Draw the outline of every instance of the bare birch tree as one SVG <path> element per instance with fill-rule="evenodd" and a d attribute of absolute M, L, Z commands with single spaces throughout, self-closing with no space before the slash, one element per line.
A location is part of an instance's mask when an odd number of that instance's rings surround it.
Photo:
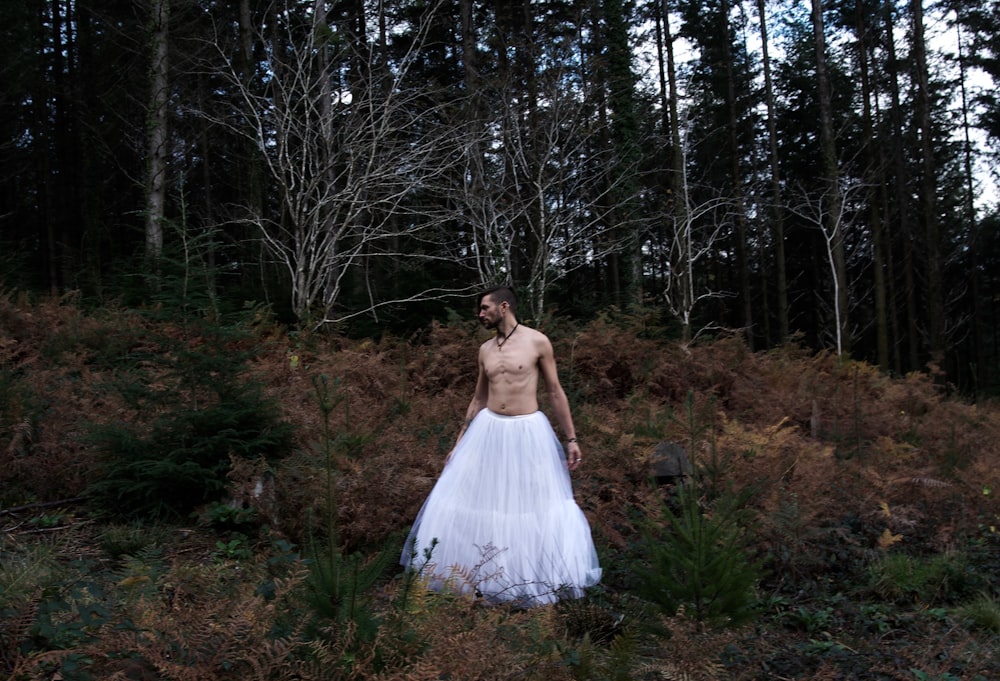
<path fill-rule="evenodd" d="M 483 132 L 489 136 L 484 147 L 489 177 L 474 192 L 471 185 L 462 186 L 455 199 L 473 228 L 472 240 L 477 254 L 477 272 L 482 283 L 510 280 L 516 260 L 527 265 L 518 285 L 525 289 L 529 315 L 539 315 L 545 308 L 546 296 L 556 282 L 576 270 L 590 265 L 623 248 L 623 240 L 614 238 L 616 234 L 628 233 L 627 225 L 614 224 L 601 206 L 608 204 L 625 180 L 625 174 L 613 174 L 594 149 L 599 148 L 600 122 L 589 115 L 580 92 L 567 85 L 566 73 L 551 72 L 538 77 L 539 96 L 534 117 L 528 119 L 517 96 L 504 95 L 496 119 L 485 123 Z"/>
<path fill-rule="evenodd" d="M 827 53 L 824 17 L 824 0 L 811 0 L 811 19 L 816 60 L 816 84 L 819 103 L 819 136 L 824 180 L 827 188 L 821 215 L 831 221 L 822 227 L 827 239 L 827 249 L 836 271 L 834 282 L 842 285 L 847 279 L 844 234 L 841 224 L 844 208 L 840 203 L 843 199 L 842 178 L 838 157 L 832 110 L 831 91 L 827 66 Z M 848 290 L 841 286 L 836 289 L 837 348 L 839 353 L 852 342 L 847 333 L 848 315 Z"/>
<path fill-rule="evenodd" d="M 816 228 L 823 234 L 825 254 L 830 273 L 831 290 L 829 303 L 834 317 L 834 328 L 833 337 L 836 351 L 839 356 L 847 350 L 847 320 L 845 316 L 848 309 L 849 291 L 850 284 L 847 278 L 847 269 L 841 262 L 843 245 L 846 231 L 850 226 L 850 219 L 846 207 L 853 204 L 852 195 L 858 192 L 866 191 L 870 188 L 859 182 L 851 184 L 836 182 L 837 196 L 831 196 L 829 189 L 818 192 L 814 198 L 803 192 L 801 202 L 789 208 L 790 212 Z"/>
<path fill-rule="evenodd" d="M 693 312 L 698 303 L 708 299 L 732 295 L 731 292 L 714 290 L 704 284 L 706 278 L 699 275 L 700 262 L 712 256 L 719 241 L 723 238 L 726 225 L 732 210 L 732 199 L 719 197 L 696 204 L 692 203 L 686 162 L 686 134 L 680 140 L 680 176 L 676 185 L 680 191 L 675 198 L 676 205 L 670 215 L 661 218 L 666 221 L 669 243 L 669 269 L 664 278 L 665 284 L 662 294 L 669 311 L 682 325 L 682 343 L 689 343 L 697 334 L 693 334 Z"/>
<path fill-rule="evenodd" d="M 339 35 L 337 27 L 327 23 L 328 1 L 316 0 L 306 25 L 295 24 L 291 7 L 275 15 L 275 26 L 256 26 L 259 36 L 271 43 L 263 70 L 267 82 L 261 91 L 247 86 L 238 65 L 232 65 L 227 76 L 242 98 L 242 123 L 221 122 L 253 137 L 280 205 L 267 212 L 252 204 L 245 207 L 246 219 L 256 226 L 269 254 L 287 274 L 292 309 L 300 322 L 317 327 L 374 311 L 387 304 L 441 297 L 467 290 L 438 288 L 415 292 L 403 301 L 382 299 L 377 291 L 367 290 L 369 304 L 364 310 L 340 311 L 336 305 L 353 273 L 367 287 L 363 266 L 376 258 L 430 259 L 447 257 L 441 247 L 399 249 L 401 243 L 412 244 L 451 236 L 442 226 L 444 217 L 418 209 L 415 197 L 426 195 L 453 170 L 461 145 L 453 130 L 439 124 L 441 113 L 424 87 L 414 87 L 406 79 L 440 2 L 427 7 L 408 51 L 396 62 L 351 35 Z"/>

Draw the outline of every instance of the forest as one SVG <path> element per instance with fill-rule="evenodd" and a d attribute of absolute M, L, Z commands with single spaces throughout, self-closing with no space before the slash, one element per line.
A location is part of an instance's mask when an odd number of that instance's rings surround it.
<path fill-rule="evenodd" d="M 0 272 L 7 287 L 61 295 L 73 291 L 89 304 L 148 304 L 165 270 L 149 260 L 166 259 L 211 280 L 209 304 L 222 310 L 261 301 L 287 324 L 365 336 L 408 331 L 464 311 L 471 293 L 489 283 L 511 283 L 521 292 L 527 320 L 561 313 L 586 322 L 605 309 L 651 308 L 684 340 L 740 330 L 751 349 L 769 349 L 791 340 L 871 362 L 896 375 L 937 366 L 965 394 L 992 394 L 998 387 L 997 143 L 1000 130 L 998 2 L 778 1 L 595 0 L 532 2 L 213 0 L 46 0 L 3 3 Z"/>
<path fill-rule="evenodd" d="M 0 6 L 0 677 L 14 681 L 785 681 L 985 681 L 1000 678 L 1000 204 L 996 166 L 1000 137 L 1000 1 L 778 0 L 497 0 L 13 0 Z M 604 577 L 582 597 L 530 609 L 432 589 L 426 575 L 399 567 L 406 532 L 442 470 L 476 385 L 476 347 L 491 337 L 472 315 L 476 292 L 500 282 L 519 291 L 518 319 L 550 337 L 586 462 L 570 479 L 592 531 Z M 475 572 L 455 575 L 475 592 Z"/>

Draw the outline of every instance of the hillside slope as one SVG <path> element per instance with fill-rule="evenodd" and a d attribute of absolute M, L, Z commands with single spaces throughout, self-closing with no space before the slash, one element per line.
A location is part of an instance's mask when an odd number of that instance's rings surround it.
<path fill-rule="evenodd" d="M 735 337 L 687 347 L 655 340 L 634 318 L 605 317 L 584 326 L 556 320 L 548 324 L 587 464 L 573 475 L 577 499 L 590 520 L 606 574 L 604 583 L 586 600 L 528 612 L 476 608 L 417 589 L 390 567 L 364 596 L 372 627 L 364 637 L 357 614 L 306 630 L 287 620 L 288 612 L 308 612 L 309 567 L 299 557 L 335 535 L 336 556 L 372 556 L 383 544 L 398 555 L 400 537 L 435 481 L 460 425 L 475 382 L 475 348 L 486 335 L 472 323 L 431 326 L 412 338 L 368 340 L 290 335 L 261 316 L 241 325 L 238 335 L 206 334 L 202 322 L 160 321 L 126 310 L 84 311 L 67 300 L 30 304 L 0 297 L 0 611 L 0 665 L 14 678 L 241 678 L 339 678 L 782 678 L 935 679 L 1000 677 L 997 643 L 1000 525 L 1000 408 L 964 402 L 929 374 L 890 378 L 869 365 L 789 346 L 769 353 L 752 353 Z M 240 376 L 261 388 L 281 419 L 293 425 L 293 451 L 270 459 L 231 454 L 226 493 L 231 506 L 206 501 L 193 515 L 162 522 L 110 514 L 86 496 L 108 471 L 107 455 L 88 436 L 97 425 L 145 432 L 177 402 L 149 402 L 148 393 L 170 394 L 195 412 L 210 397 L 196 389 L 178 396 L 177 368 L 193 357 L 223 358 L 248 351 Z M 659 611 L 642 596 L 642 567 L 650 565 L 649 531 L 672 531 L 662 506 L 674 489 L 651 481 L 651 454 L 662 441 L 680 444 L 694 464 L 701 508 L 710 519 L 716 500 L 745 495 L 746 550 L 765 567 L 755 585 L 758 616 L 740 629 L 708 626 L 681 612 Z"/>

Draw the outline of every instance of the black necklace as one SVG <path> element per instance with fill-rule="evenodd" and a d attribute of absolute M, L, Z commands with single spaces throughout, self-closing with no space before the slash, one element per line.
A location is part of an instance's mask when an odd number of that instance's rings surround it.
<path fill-rule="evenodd" d="M 498 349 L 502 350 L 503 345 L 505 344 L 517 329 L 519 325 L 519 322 L 517 322 L 512 330 L 501 340 L 500 334 L 498 332 L 496 339 Z"/>

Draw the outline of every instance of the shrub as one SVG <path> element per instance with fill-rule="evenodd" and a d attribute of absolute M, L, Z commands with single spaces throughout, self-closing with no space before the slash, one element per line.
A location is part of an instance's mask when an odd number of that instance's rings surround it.
<path fill-rule="evenodd" d="M 683 607 L 686 613 L 703 622 L 738 625 L 754 617 L 756 603 L 755 588 L 760 575 L 761 564 L 751 556 L 750 539 L 746 530 L 750 518 L 746 504 L 749 494 L 729 492 L 718 497 L 710 508 L 703 508 L 694 485 L 680 485 L 673 505 L 667 500 L 660 505 L 660 516 L 645 523 L 645 559 L 637 570 L 640 580 L 638 591 L 642 597 L 658 605 L 670 617 Z"/>
<path fill-rule="evenodd" d="M 973 627 L 995 635 L 1000 635 L 1000 601 L 989 593 L 982 593 L 979 597 L 959 608 L 957 613 Z"/>
<path fill-rule="evenodd" d="M 935 605 L 954 602 L 968 594 L 976 588 L 980 581 L 970 569 L 965 555 L 959 552 L 950 552 L 926 557 L 897 553 L 887 553 L 870 565 L 869 572 L 871 590 L 881 598 L 900 603 Z"/>
<path fill-rule="evenodd" d="M 145 345 L 149 349 L 134 358 L 133 369 L 117 387 L 138 411 L 133 422 L 94 425 L 89 440 L 103 455 L 103 476 L 89 488 L 89 495 L 101 510 L 117 517 L 163 518 L 183 517 L 199 505 L 219 499 L 225 490 L 232 457 L 248 459 L 274 459 L 290 452 L 293 442 L 291 425 L 281 419 L 279 409 L 264 396 L 261 386 L 245 373 L 251 352 L 241 348 L 242 334 L 239 327 L 227 327 L 217 324 L 201 324 L 197 330 L 178 339 L 163 334 Z"/>

